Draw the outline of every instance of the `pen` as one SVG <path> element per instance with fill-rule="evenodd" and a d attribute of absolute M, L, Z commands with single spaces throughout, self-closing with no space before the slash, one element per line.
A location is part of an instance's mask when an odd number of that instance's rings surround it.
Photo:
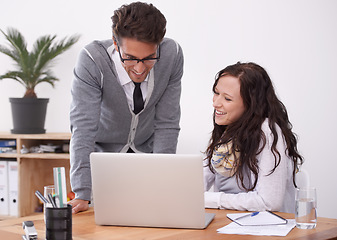
<path fill-rule="evenodd" d="M 253 213 L 242 216 L 235 219 L 235 221 L 241 219 L 248 217 L 252 217 L 257 215 L 260 213 L 258 212 L 253 212 Z"/>
<path fill-rule="evenodd" d="M 57 208 L 57 207 L 51 194 L 49 193 L 48 192 L 48 197 L 51 204 L 52 204 L 53 208 Z"/>
<path fill-rule="evenodd" d="M 45 203 L 49 203 L 49 201 L 37 190 L 35 193 L 35 194 L 41 201 L 41 202 Z"/>

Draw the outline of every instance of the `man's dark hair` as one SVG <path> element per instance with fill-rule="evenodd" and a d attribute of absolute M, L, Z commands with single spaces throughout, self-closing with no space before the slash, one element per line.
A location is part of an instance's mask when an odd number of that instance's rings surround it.
<path fill-rule="evenodd" d="M 123 5 L 118 9 L 114 11 L 114 14 L 111 18 L 113 23 L 112 27 L 114 39 L 119 43 L 122 38 L 130 38 L 138 40 L 143 42 L 159 44 L 162 40 L 166 32 L 166 20 L 163 14 L 155 7 L 151 4 L 144 3 L 140 2 L 135 2 L 128 5 Z"/>

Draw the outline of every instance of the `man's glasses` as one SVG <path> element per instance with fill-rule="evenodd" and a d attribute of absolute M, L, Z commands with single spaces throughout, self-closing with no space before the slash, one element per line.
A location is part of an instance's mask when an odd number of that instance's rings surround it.
<path fill-rule="evenodd" d="M 160 57 L 160 47 L 158 44 L 158 50 L 157 57 L 153 58 L 143 58 L 145 59 L 131 58 L 130 59 L 128 58 L 126 59 L 122 58 L 120 49 L 119 45 L 117 45 L 120 58 L 123 63 L 127 66 L 134 66 L 140 62 L 141 62 L 147 66 L 151 67 L 152 66 L 158 61 L 159 61 Z"/>

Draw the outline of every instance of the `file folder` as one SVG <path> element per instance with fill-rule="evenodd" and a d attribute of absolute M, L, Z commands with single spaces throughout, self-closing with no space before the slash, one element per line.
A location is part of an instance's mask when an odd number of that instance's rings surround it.
<path fill-rule="evenodd" d="M 12 216 L 18 216 L 18 166 L 17 161 L 8 161 L 8 177 L 9 183 L 8 181 L 9 191 L 9 215 Z"/>
<path fill-rule="evenodd" d="M 1 160 L 0 163 L 0 215 L 9 215 L 9 210 L 8 193 L 9 195 L 8 188 L 8 165 L 6 160 Z"/>

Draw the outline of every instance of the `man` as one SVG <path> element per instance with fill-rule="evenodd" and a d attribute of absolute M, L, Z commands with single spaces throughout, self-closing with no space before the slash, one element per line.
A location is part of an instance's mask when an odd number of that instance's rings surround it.
<path fill-rule="evenodd" d="M 177 140 L 179 132 L 181 80 L 183 73 L 183 55 L 181 47 L 173 40 L 164 38 L 166 30 L 166 18 L 151 4 L 137 2 L 125 5 L 115 11 L 112 18 L 113 26 L 113 40 L 95 41 L 84 48 L 81 52 L 74 72 L 75 76 L 72 87 L 72 101 L 70 115 L 72 133 L 71 144 L 71 169 L 70 176 L 72 189 L 75 193 L 75 199 L 70 202 L 73 206 L 73 213 L 87 210 L 91 195 L 91 180 L 89 154 L 95 151 L 119 152 L 176 153 Z"/>

